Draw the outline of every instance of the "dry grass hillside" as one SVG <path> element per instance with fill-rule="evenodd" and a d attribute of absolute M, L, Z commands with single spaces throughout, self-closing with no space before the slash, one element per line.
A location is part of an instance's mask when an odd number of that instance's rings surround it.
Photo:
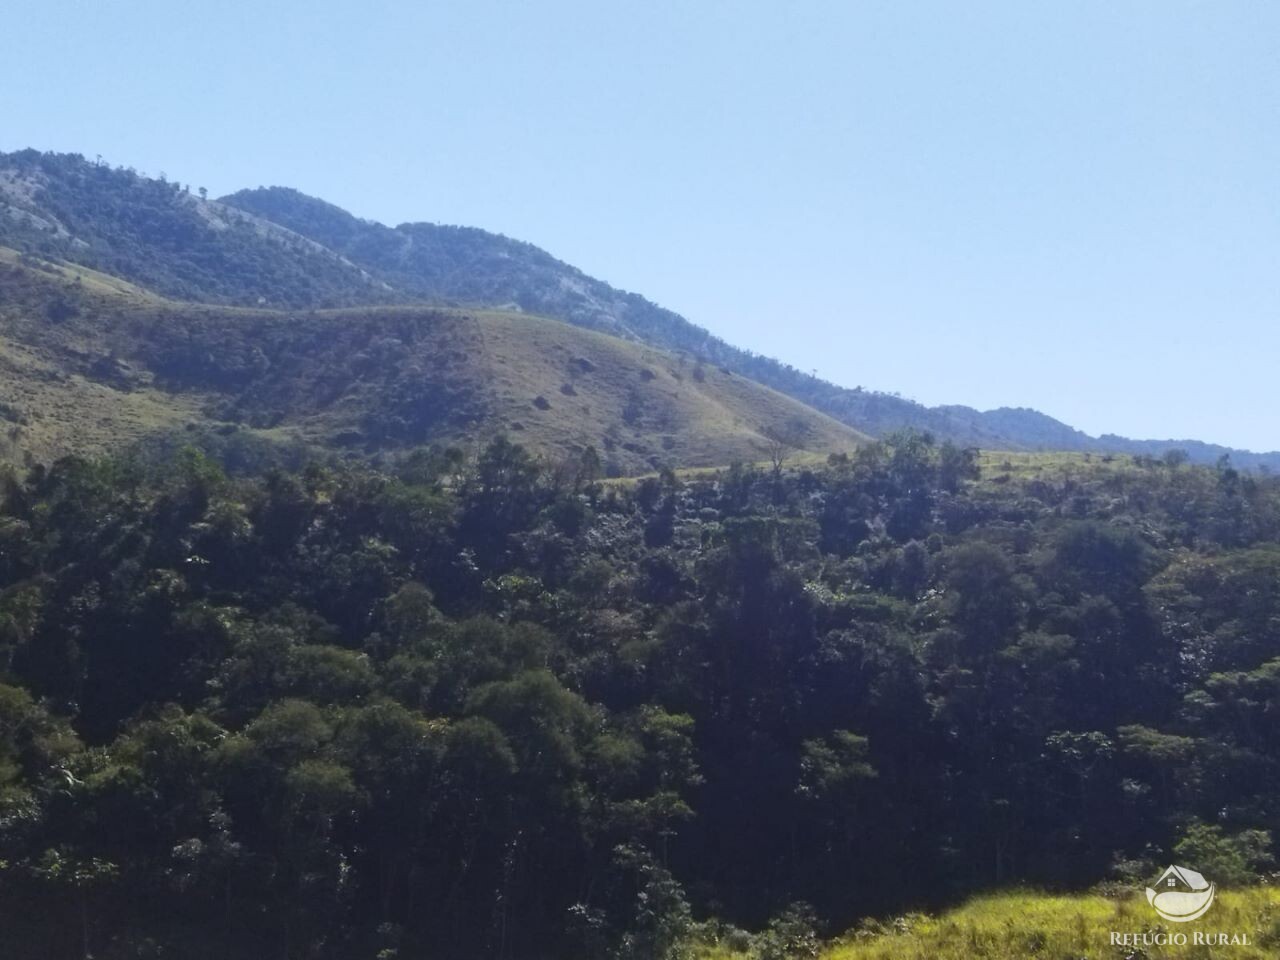
<path fill-rule="evenodd" d="M 860 433 L 783 395 L 719 367 L 528 314 L 419 307 L 278 311 L 199 306 L 169 301 L 105 274 L 0 250 L 0 459 L 45 461 L 68 452 L 90 453 L 177 434 L 300 445 L 358 457 L 394 456 L 427 443 L 475 443 L 502 432 L 547 457 L 572 456 L 593 445 L 613 475 L 767 459 L 780 448 L 793 454 L 844 451 L 867 439 Z"/>

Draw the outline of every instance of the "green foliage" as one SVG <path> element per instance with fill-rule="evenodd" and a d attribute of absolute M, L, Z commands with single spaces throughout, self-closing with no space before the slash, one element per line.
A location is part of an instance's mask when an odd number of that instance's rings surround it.
<path fill-rule="evenodd" d="M 895 936 L 941 947 L 931 921 L 901 912 L 1001 885 L 1090 886 L 1120 869 L 1131 884 L 1158 864 L 1181 862 L 1228 886 L 1268 869 L 1280 810 L 1279 482 L 1183 465 L 1171 472 L 1128 465 L 955 482 L 944 447 L 908 435 L 834 460 L 827 468 L 660 477 L 631 484 L 597 483 L 589 463 L 545 464 L 505 437 L 467 457 L 436 450 L 384 472 L 339 463 L 236 477 L 193 449 L 159 462 L 67 460 L 7 480 L 0 503 L 0 862 L 0 913 L 17 959 L 90 953 L 113 960 L 160 949 L 197 960 L 254 957 L 482 956 L 693 957 L 706 913 L 759 932 L 720 938 L 764 957 L 814 956 L 818 928 L 843 928 L 868 915 L 900 916 L 849 945 L 887 950 Z M 1047 915 L 1007 950 L 1059 946 L 1063 933 Z"/>
<path fill-rule="evenodd" d="M 1228 836 L 1219 825 L 1195 822 L 1187 827 L 1183 836 L 1173 847 L 1174 854 L 1183 862 L 1196 864 L 1198 870 L 1218 883 L 1228 886 L 1241 886 L 1256 882 L 1264 869 L 1274 864 L 1272 835 L 1269 831 L 1256 829 L 1240 831 Z"/>
<path fill-rule="evenodd" d="M 802 743 L 801 780 L 799 790 L 806 795 L 822 798 L 846 791 L 858 782 L 875 776 L 875 770 L 866 760 L 868 753 L 868 740 L 849 731 L 837 731 L 826 740 L 809 740 Z"/>
<path fill-rule="evenodd" d="M 817 960 L 820 952 L 820 945 L 815 928 L 816 920 L 813 910 L 807 903 L 797 903 L 789 906 L 778 916 L 773 919 L 754 945 L 753 960 Z"/>
<path fill-rule="evenodd" d="M 636 887 L 632 916 L 627 920 L 627 931 L 612 954 L 613 960 L 687 960 L 690 956 L 689 940 L 692 929 L 691 911 L 680 886 L 666 869 L 657 864 L 646 851 L 629 847 L 622 847 L 615 853 L 618 864 L 631 875 L 631 881 Z"/>

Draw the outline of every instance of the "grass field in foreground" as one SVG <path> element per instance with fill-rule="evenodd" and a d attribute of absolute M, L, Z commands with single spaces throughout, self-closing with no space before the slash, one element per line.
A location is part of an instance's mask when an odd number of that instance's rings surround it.
<path fill-rule="evenodd" d="M 1249 960 L 1280 957 L 1280 888 L 1264 887 L 1241 891 L 1220 891 L 1213 907 L 1200 921 L 1173 924 L 1160 919 L 1140 893 L 1122 900 L 1093 894 L 1066 896 L 1017 891 L 984 896 L 937 916 L 914 914 L 881 922 L 870 922 L 830 944 L 821 954 L 822 960 L 1036 960 L 1158 960 L 1162 958 L 1235 958 Z M 1127 934 L 1186 934 L 1187 946 L 1147 944 L 1113 945 L 1112 932 Z M 1233 934 L 1248 936 L 1248 945 L 1207 946 L 1194 944 L 1196 931 L 1206 935 Z M 750 955 L 715 946 L 699 956 L 699 960 L 732 960 Z"/>

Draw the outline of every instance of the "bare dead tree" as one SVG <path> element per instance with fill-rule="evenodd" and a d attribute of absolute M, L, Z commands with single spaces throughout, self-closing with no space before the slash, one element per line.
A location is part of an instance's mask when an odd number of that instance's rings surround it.
<path fill-rule="evenodd" d="M 786 463 L 803 445 L 807 432 L 804 423 L 798 419 L 792 419 L 780 424 L 766 424 L 760 432 L 765 441 L 765 449 L 775 477 L 779 477 Z"/>

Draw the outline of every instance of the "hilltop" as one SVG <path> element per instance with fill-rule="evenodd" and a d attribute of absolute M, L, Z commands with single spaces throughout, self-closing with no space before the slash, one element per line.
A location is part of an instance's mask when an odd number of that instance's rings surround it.
<path fill-rule="evenodd" d="M 297 311 L 198 306 L 172 301 L 93 270 L 57 266 L 0 249 L 0 367 L 0 413 L 8 428 L 0 438 L 0 459 L 46 461 L 63 452 L 96 453 L 118 445 L 183 437 L 211 439 L 237 457 L 257 456 L 255 450 L 295 448 L 360 458 L 395 456 L 429 444 L 473 445 L 501 432 L 552 458 L 579 457 L 592 446 L 610 476 L 648 472 L 667 466 L 692 467 L 758 460 L 800 449 L 821 454 L 851 450 L 867 437 L 801 404 L 726 370 L 548 319 L 520 313 L 424 307 L 371 307 Z"/>
<path fill-rule="evenodd" d="M 961 445 L 1015 451 L 1062 450 L 1159 456 L 1171 448 L 1183 448 L 1194 461 L 1211 463 L 1227 452 L 1238 466 L 1280 466 L 1280 453 L 1257 454 L 1193 440 L 1134 440 L 1114 435 L 1092 437 L 1037 411 L 1011 408 L 981 411 L 959 405 L 927 407 L 896 395 L 831 384 L 774 359 L 734 347 L 676 313 L 589 276 L 535 246 L 475 228 L 411 222 L 392 227 L 359 218 L 327 202 L 281 187 L 244 190 L 214 201 L 183 183 L 150 178 L 75 156 L 27 151 L 0 156 L 0 245 L 105 271 L 175 299 L 227 305 L 284 308 L 325 308 L 415 303 L 509 310 L 553 318 L 674 353 L 752 379 L 874 437 L 909 427 Z"/>

